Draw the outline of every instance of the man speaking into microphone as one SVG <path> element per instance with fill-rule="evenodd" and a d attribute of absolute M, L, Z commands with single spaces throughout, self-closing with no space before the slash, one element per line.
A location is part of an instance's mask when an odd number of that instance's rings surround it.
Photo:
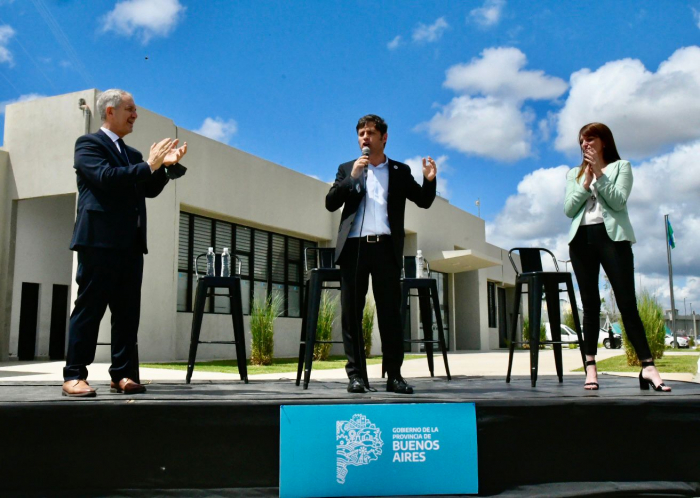
<path fill-rule="evenodd" d="M 364 352 L 361 347 L 361 321 L 371 274 L 385 368 L 388 375 L 387 391 L 412 395 L 414 389 L 402 378 L 401 371 L 404 356 L 400 314 L 400 282 L 403 259 L 405 206 L 407 198 L 425 210 L 430 207 L 436 196 L 436 164 L 432 158 L 423 159 L 423 186 L 414 180 L 408 165 L 389 159 L 384 152 L 388 137 L 388 126 L 380 116 L 369 114 L 359 119 L 356 127 L 358 144 L 363 154 L 357 159 L 340 165 L 334 183 L 326 197 L 326 208 L 332 212 L 343 206 L 335 254 L 335 258 L 341 269 L 342 332 L 345 353 L 347 357 L 346 371 L 349 378 L 348 393 L 364 393 L 369 386 L 364 377 Z"/>

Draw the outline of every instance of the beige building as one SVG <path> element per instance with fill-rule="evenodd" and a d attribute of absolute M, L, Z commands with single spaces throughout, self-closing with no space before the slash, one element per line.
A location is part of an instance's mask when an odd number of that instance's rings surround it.
<path fill-rule="evenodd" d="M 285 299 L 285 309 L 275 326 L 275 356 L 292 357 L 298 353 L 303 269 L 303 249 L 308 246 L 333 247 L 341 211 L 330 213 L 323 207 L 329 184 L 181 128 L 166 117 L 141 108 L 134 132 L 127 137 L 128 144 L 146 152 L 152 142 L 167 136 L 188 142 L 189 150 L 183 163 L 189 168 L 186 177 L 169 183 L 159 197 L 148 200 L 150 254 L 145 257 L 139 348 L 141 360 L 185 360 L 189 347 L 194 281 L 191 260 L 209 246 L 234 248 L 242 263 L 245 314 L 253 298 L 277 293 Z M 99 92 L 95 89 L 6 106 L 4 146 L 0 151 L 0 361 L 9 358 L 61 359 L 65 351 L 68 317 L 78 289 L 74 281 L 77 259 L 68 247 L 73 227 L 77 197 L 73 150 L 77 136 L 99 130 L 100 120 L 78 107 L 82 98 L 92 110 Z M 504 250 L 486 242 L 484 221 L 455 207 L 439 196 L 427 212 L 407 203 L 405 255 L 414 255 L 420 248 L 438 279 L 450 350 L 489 350 L 504 347 L 505 327 L 510 320 L 515 275 Z M 224 340 L 231 338 L 231 320 L 224 302 L 209 302 L 201 339 Z M 234 357 L 233 346 L 200 346 L 198 359 Z M 409 334 L 415 338 L 419 335 L 418 306 L 412 303 Z M 109 311 L 100 328 L 100 342 L 109 342 Z M 108 347 L 98 347 L 97 360 L 108 359 Z M 373 352 L 379 353 L 379 335 L 375 329 Z M 329 160 L 329 171 L 337 166 Z M 248 349 L 250 337 L 246 318 Z M 333 353 L 343 353 L 338 345 Z"/>

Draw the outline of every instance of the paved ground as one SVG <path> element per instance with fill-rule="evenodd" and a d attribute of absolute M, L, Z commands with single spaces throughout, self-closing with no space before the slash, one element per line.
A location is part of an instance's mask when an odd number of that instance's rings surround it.
<path fill-rule="evenodd" d="M 508 357 L 508 351 L 491 351 L 489 352 L 468 352 L 450 353 L 448 357 L 452 375 L 480 376 L 506 376 Z M 0 380 L 4 382 L 11 381 L 61 381 L 64 362 L 24 362 L 12 361 L 0 363 Z M 141 368 L 141 382 L 150 383 L 184 380 L 185 371 L 145 368 Z M 405 361 L 402 371 L 403 375 L 408 379 L 429 376 L 426 358 Z M 563 350 L 564 372 L 566 376 L 583 376 L 583 372 L 571 372 L 582 366 L 579 350 Z M 542 350 L 539 356 L 539 375 L 556 375 L 553 353 L 549 350 Z M 516 351 L 513 364 L 513 375 L 529 375 L 529 351 Z M 239 380 L 238 374 L 215 373 L 195 370 L 192 380 Z M 109 381 L 108 364 L 97 363 L 89 366 L 89 379 L 97 381 Z M 328 380 L 345 379 L 346 375 L 343 369 L 312 371 L 312 380 Z M 295 371 L 284 374 L 271 374 L 251 375 L 250 379 L 295 379 Z M 700 383 L 700 375 L 684 374 L 665 374 L 664 378 L 669 380 L 692 381 Z M 441 356 L 435 356 L 435 376 L 445 376 L 444 365 Z M 377 379 L 381 377 L 381 365 L 369 365 L 368 370 L 369 379 Z M 599 360 L 622 354 L 623 350 L 609 350 L 601 349 L 598 353 Z M 621 373 L 613 375 L 628 376 L 636 376 L 638 373 Z M 604 377 L 611 374 L 603 374 L 601 378 L 601 384 L 605 382 Z M 665 354 L 686 354 L 680 353 L 668 352 Z"/>

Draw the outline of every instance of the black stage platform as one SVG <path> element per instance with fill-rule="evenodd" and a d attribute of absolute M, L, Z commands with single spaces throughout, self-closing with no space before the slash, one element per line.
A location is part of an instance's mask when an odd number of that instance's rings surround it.
<path fill-rule="evenodd" d="M 480 495 L 527 496 L 700 496 L 700 383 L 668 382 L 674 389 L 670 394 L 639 390 L 637 378 L 601 375 L 601 390 L 586 392 L 582 387 L 583 377 L 566 377 L 562 385 L 554 377 L 542 376 L 533 390 L 527 377 L 516 377 L 507 385 L 502 377 L 468 377 L 411 379 L 418 393 L 410 397 L 381 391 L 357 396 L 345 392 L 346 382 L 312 382 L 306 392 L 291 381 L 210 382 L 150 384 L 145 395 L 129 396 L 110 394 L 107 383 L 92 383 L 99 388 L 96 399 L 65 398 L 60 395 L 60 383 L 0 382 L 0 427 L 2 431 L 0 465 L 0 488 L 3 496 L 276 496 L 279 467 L 279 406 L 287 404 L 475 402 L 477 417 Z M 372 385 L 384 387 L 379 378 Z"/>

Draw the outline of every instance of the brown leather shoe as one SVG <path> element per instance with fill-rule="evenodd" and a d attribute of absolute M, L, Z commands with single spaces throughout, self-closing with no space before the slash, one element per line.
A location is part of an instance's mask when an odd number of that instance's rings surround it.
<path fill-rule="evenodd" d="M 112 381 L 110 385 L 110 392 L 122 393 L 125 394 L 137 394 L 146 392 L 146 387 L 142 385 L 137 383 L 129 378 L 123 378 L 117 383 Z"/>
<path fill-rule="evenodd" d="M 62 393 L 63 396 L 76 397 L 95 397 L 96 395 L 95 389 L 90 387 L 87 381 L 83 379 L 75 379 L 63 382 Z"/>

